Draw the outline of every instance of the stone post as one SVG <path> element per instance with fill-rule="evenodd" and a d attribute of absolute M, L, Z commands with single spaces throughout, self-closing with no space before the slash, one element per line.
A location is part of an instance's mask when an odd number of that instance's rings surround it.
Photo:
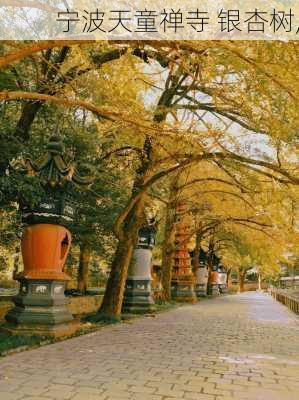
<path fill-rule="evenodd" d="M 150 312 L 155 309 L 151 286 L 152 249 L 153 249 L 155 242 L 154 235 L 155 237 L 155 228 L 150 225 L 140 229 L 138 235 L 138 242 L 134 251 L 132 261 L 129 268 L 126 284 L 123 304 L 122 311 L 128 313 L 139 313 Z"/>
<path fill-rule="evenodd" d="M 182 202 L 178 204 L 176 214 L 175 239 L 176 249 L 174 253 L 171 288 L 172 288 L 172 296 L 176 301 L 189 302 L 196 302 L 196 297 L 194 289 L 194 276 L 192 272 L 191 261 L 188 249 L 188 245 L 190 233 L 190 225 L 186 213 L 188 209 L 187 205 Z"/>

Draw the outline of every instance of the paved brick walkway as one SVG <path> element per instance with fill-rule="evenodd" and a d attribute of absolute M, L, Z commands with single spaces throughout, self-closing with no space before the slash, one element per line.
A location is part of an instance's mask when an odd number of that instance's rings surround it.
<path fill-rule="evenodd" d="M 0 400 L 52 400 L 56 399 L 87 400 L 193 400 L 241 400 L 245 399 L 258 400 L 299 400 L 299 329 L 298 318 L 266 294 L 248 293 L 242 295 L 238 295 L 204 301 L 197 305 L 184 307 L 152 317 L 138 319 L 130 323 L 106 327 L 98 332 L 34 350 L 10 356 L 0 360 Z"/>

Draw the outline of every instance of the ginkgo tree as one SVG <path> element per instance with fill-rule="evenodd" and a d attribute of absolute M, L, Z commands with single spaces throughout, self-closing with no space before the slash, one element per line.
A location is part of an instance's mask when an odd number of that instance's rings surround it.
<path fill-rule="evenodd" d="M 280 249 L 285 252 L 291 245 L 292 217 L 287 220 L 285 214 L 290 215 L 278 206 L 282 199 L 286 202 L 292 200 L 287 188 L 283 189 L 284 185 L 270 180 L 266 181 L 263 175 L 250 170 L 245 173 L 240 174 L 237 168 L 228 170 L 224 170 L 212 162 L 202 162 L 194 168 L 188 168 L 179 174 L 177 174 L 152 189 L 152 197 L 160 202 L 165 209 L 164 234 L 162 241 L 162 272 L 163 294 L 165 300 L 169 300 L 171 296 L 170 290 L 171 272 L 175 247 L 175 221 L 176 207 L 179 202 L 185 202 L 188 206 L 188 213 L 193 217 L 193 224 L 190 231 L 190 241 L 194 239 L 198 251 L 201 245 L 208 249 L 210 238 L 214 237 L 214 241 L 221 244 L 214 249 L 220 256 L 222 247 L 230 249 L 235 242 L 232 238 L 237 237 L 237 233 L 232 236 L 231 230 L 237 228 L 253 239 L 262 235 L 267 239 L 281 242 Z M 256 242 L 261 244 L 261 249 L 267 249 L 268 244 L 264 240 Z M 282 237 L 288 237 L 287 241 L 282 242 Z M 295 238 L 293 232 L 293 246 L 295 247 Z"/>
<path fill-rule="evenodd" d="M 298 54 L 296 43 L 285 43 L 205 41 L 195 42 L 148 41 L 140 42 L 87 42 L 41 41 L 34 43 L 22 43 L 15 48 L 9 43 L 3 44 L 0 66 L 4 74 L 8 72 L 17 76 L 29 61 L 33 61 L 31 68 L 45 74 L 35 87 L 22 85 L 17 78 L 13 80 L 16 86 L 2 87 L 0 98 L 4 104 L 24 104 L 21 116 L 28 116 L 24 109 L 26 104 L 42 104 L 38 112 L 50 104 L 63 108 L 86 110 L 89 119 L 97 120 L 99 132 L 107 127 L 112 136 L 110 152 L 115 156 L 125 147 L 139 155 L 134 163 L 134 172 L 131 177 L 131 194 L 115 221 L 114 228 L 117 244 L 114 258 L 111 264 L 111 272 L 101 310 L 103 314 L 119 318 L 128 268 L 136 241 L 138 230 L 143 221 L 149 190 L 164 178 L 189 166 L 200 168 L 202 162 L 211 161 L 236 183 L 250 169 L 253 182 L 257 174 L 285 185 L 298 185 L 298 150 L 296 146 L 298 127 L 298 81 L 296 77 Z M 265 144 L 267 151 L 257 151 L 262 140 Z M 137 94 L 130 98 L 126 93 L 132 91 Z M 105 92 L 100 90 L 100 83 L 106 88 Z M 121 64 L 113 66 L 118 59 Z M 130 84 L 125 90 L 124 82 Z M 109 86 L 109 77 L 114 84 Z M 250 136 L 250 144 L 245 143 Z"/>

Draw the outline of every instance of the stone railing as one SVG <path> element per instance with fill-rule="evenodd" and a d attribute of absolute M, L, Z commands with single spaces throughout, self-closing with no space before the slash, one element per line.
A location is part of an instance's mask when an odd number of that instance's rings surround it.
<path fill-rule="evenodd" d="M 286 306 L 291 310 L 297 314 L 299 314 L 299 292 L 298 290 L 282 289 L 271 288 L 270 291 L 271 295 L 275 298 L 274 299 L 280 302 Z"/>

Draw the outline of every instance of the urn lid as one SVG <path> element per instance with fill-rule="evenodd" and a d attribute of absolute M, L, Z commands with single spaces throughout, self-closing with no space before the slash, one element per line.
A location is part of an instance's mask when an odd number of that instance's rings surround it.
<path fill-rule="evenodd" d="M 156 230 L 154 226 L 152 225 L 146 225 L 148 226 L 141 227 L 138 232 L 138 237 L 137 248 L 142 248 L 151 249 L 154 247 L 155 243 L 155 238 Z"/>
<path fill-rule="evenodd" d="M 91 177 L 84 177 L 80 175 L 75 164 L 71 161 L 67 161 L 67 156 L 64 145 L 58 136 L 52 136 L 47 144 L 45 153 L 41 157 L 35 161 L 27 157 L 23 163 L 23 171 L 29 176 L 34 176 L 38 177 L 44 192 L 41 196 L 41 200 L 33 207 L 28 204 L 21 204 L 23 222 L 30 224 L 41 223 L 51 223 L 67 225 L 73 221 L 75 214 L 75 203 L 72 197 L 72 194 L 76 188 L 86 187 L 94 181 Z"/>
<path fill-rule="evenodd" d="M 201 248 L 200 247 L 199 258 L 199 267 L 202 268 L 206 266 L 207 258 L 207 252 L 205 251 Z M 190 252 L 190 256 L 193 258 L 195 254 L 195 250 L 194 250 Z"/>
<path fill-rule="evenodd" d="M 220 262 L 218 266 L 218 272 L 223 273 L 227 272 L 226 271 L 226 270 L 223 264 Z"/>
<path fill-rule="evenodd" d="M 207 259 L 207 254 L 201 247 L 200 250 L 199 259 L 200 265 L 204 265 L 206 263 Z"/>
<path fill-rule="evenodd" d="M 46 152 L 38 159 L 34 161 L 29 158 L 25 158 L 25 169 L 28 175 L 34 176 L 38 175 L 44 188 L 60 189 L 66 186 L 69 186 L 69 183 L 73 183 L 79 186 L 88 186 L 93 182 L 93 178 L 89 177 L 83 177 L 78 173 L 76 165 L 71 161 L 67 161 L 67 154 L 65 150 L 64 145 L 59 137 L 53 135 L 49 140 L 49 141 L 46 147 Z"/>

